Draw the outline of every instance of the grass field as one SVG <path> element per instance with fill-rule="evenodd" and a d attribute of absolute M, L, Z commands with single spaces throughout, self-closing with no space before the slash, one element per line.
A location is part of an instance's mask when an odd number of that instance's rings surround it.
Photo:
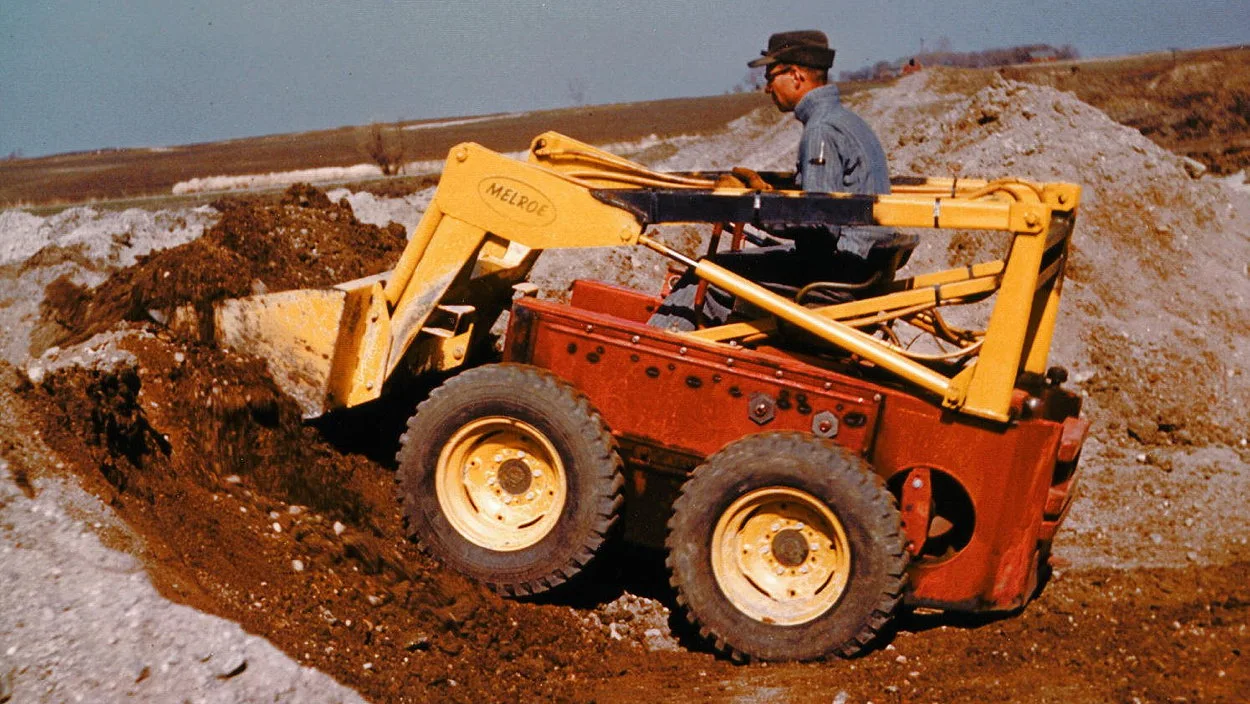
<path fill-rule="evenodd" d="M 167 195 L 175 183 L 196 177 L 251 174 L 369 163 L 366 146 L 370 126 L 350 126 L 328 130 L 258 137 L 158 149 L 117 149 L 0 161 L 0 207 L 52 205 L 104 200 L 141 205 L 146 196 Z M 769 103 L 767 97 L 757 92 L 716 96 L 582 107 L 464 120 L 400 122 L 405 161 L 443 159 L 452 145 L 471 140 L 501 152 L 525 149 L 535 135 L 553 129 L 592 143 L 638 139 L 653 134 L 701 134 L 721 128 L 731 120 Z"/>
<path fill-rule="evenodd" d="M 1216 173 L 1234 173 L 1250 165 L 1250 47 L 1242 46 L 1024 65 L 995 69 L 1007 78 L 1045 84 L 1070 92 L 1169 149 L 1200 161 Z M 371 127 L 365 125 L 173 147 L 116 149 L 0 161 L 0 208 L 20 206 L 38 212 L 86 202 L 109 208 L 180 205 L 211 201 L 212 193 L 171 198 L 170 190 L 176 183 L 199 177 L 244 175 L 370 163 L 367 148 Z M 715 96 L 578 107 L 532 112 L 398 123 L 405 162 L 443 159 L 452 145 L 469 140 L 503 152 L 523 150 L 534 136 L 552 129 L 594 144 L 634 140 L 651 135 L 707 134 L 770 102 L 762 93 L 737 93 Z M 381 179 L 369 187 L 401 191 L 415 184 L 409 180 Z M 840 83 L 844 95 L 882 83 Z"/>

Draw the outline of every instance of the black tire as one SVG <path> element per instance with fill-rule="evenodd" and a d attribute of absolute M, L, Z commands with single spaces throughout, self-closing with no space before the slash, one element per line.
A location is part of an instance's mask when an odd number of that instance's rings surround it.
<path fill-rule="evenodd" d="M 618 516 L 623 499 L 621 465 L 611 436 L 588 399 L 571 385 L 542 370 L 520 364 L 494 364 L 468 370 L 448 380 L 419 405 L 402 438 L 398 456 L 398 480 L 408 532 L 424 552 L 504 595 L 517 596 L 541 593 L 563 583 L 585 568 L 605 541 Z"/>
<path fill-rule="evenodd" d="M 732 442 L 694 470 L 675 501 L 666 542 L 671 583 L 689 622 L 717 649 L 737 660 L 812 660 L 831 654 L 851 656 L 869 644 L 889 621 L 904 589 L 906 561 L 900 515 L 893 498 L 864 460 L 831 443 L 800 433 L 761 433 Z"/>

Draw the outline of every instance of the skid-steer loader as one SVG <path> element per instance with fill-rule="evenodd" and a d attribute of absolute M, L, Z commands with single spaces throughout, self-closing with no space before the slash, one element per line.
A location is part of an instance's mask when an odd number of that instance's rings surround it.
<path fill-rule="evenodd" d="M 452 148 L 435 196 L 394 270 L 324 290 L 289 291 L 224 302 L 214 312 L 217 341 L 267 359 L 272 375 L 310 417 L 377 399 L 400 374 L 447 375 L 410 418 L 398 456 L 398 482 L 410 536 L 435 558 L 507 595 L 529 595 L 560 585 L 586 568 L 611 534 L 664 549 L 678 603 L 714 648 L 737 658 L 784 660 L 855 654 L 878 634 L 899 605 L 962 611 L 1008 611 L 1020 608 L 1036 591 L 1056 531 L 1072 500 L 1078 456 L 1087 431 L 1079 396 L 1061 387 L 1067 373 L 1047 362 L 1079 195 L 1077 185 L 1013 180 L 896 179 L 890 195 L 813 194 L 792 190 L 785 174 L 760 174 L 773 190 L 718 186 L 717 173 L 659 173 L 556 133 L 536 137 L 524 163 L 469 143 Z M 1006 256 L 942 271 L 889 279 L 841 298 L 791 297 L 669 248 L 648 228 L 667 223 L 704 223 L 739 234 L 795 225 L 985 230 L 1003 233 Z M 760 312 L 760 316 L 681 333 L 647 326 L 659 296 L 592 281 L 575 282 L 569 303 L 540 300 L 526 275 L 545 248 L 646 246 Z M 973 330 L 949 323 L 942 309 L 959 306 L 980 321 Z M 503 312 L 510 312 L 500 362 L 489 331 Z"/>

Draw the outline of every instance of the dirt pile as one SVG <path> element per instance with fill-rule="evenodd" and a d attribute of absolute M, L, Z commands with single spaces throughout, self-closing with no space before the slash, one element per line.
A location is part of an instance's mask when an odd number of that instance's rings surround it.
<path fill-rule="evenodd" d="M 995 178 L 1008 176 L 1076 182 L 1084 188 L 1050 362 L 1068 367 L 1072 383 L 1085 397 L 1084 413 L 1095 422 L 1082 456 L 1083 476 L 1080 492 L 1056 545 L 1056 553 L 1081 565 L 1158 566 L 1235 559 L 1246 552 L 1240 537 L 1249 527 L 1241 499 L 1250 488 L 1250 459 L 1245 428 L 1250 427 L 1250 349 L 1243 343 L 1250 331 L 1250 237 L 1250 205 L 1242 194 L 1215 181 L 1192 178 L 1183 160 L 1066 92 L 989 75 L 947 70 L 926 71 L 864 97 L 856 106 L 881 133 L 895 173 Z M 923 238 L 908 270 L 929 271 L 969 260 L 1001 256 L 1005 242 L 986 232 Z"/>
<path fill-rule="evenodd" d="M 188 303 L 206 311 L 213 302 L 226 298 L 290 289 L 323 287 L 391 269 L 406 243 L 404 227 L 393 223 L 384 228 L 359 222 L 346 199 L 333 204 L 324 193 L 306 184 L 291 186 L 277 203 L 261 197 L 228 197 L 214 203 L 222 218 L 198 239 L 142 257 L 136 265 L 117 271 L 92 290 L 64 276 L 48 284 L 43 319 L 65 330 L 57 344 L 71 344 L 107 330 L 122 321 L 162 320 L 169 310 Z"/>
<path fill-rule="evenodd" d="M 365 457 L 336 450 L 315 428 L 301 424 L 298 409 L 275 389 L 258 362 L 141 330 L 94 338 L 91 344 L 45 357 L 20 393 L 46 444 L 147 539 L 145 558 L 158 588 L 170 598 L 241 623 L 249 631 L 263 635 L 304 664 L 329 672 L 376 701 L 562 700 L 576 691 L 576 677 L 604 676 L 632 650 L 626 643 L 612 649 L 570 609 L 507 603 L 454 574 L 440 570 L 405 540 L 390 470 Z"/>
<path fill-rule="evenodd" d="M 1093 402 L 1089 410 L 1104 427 L 1144 444 L 1237 444 L 1250 424 L 1250 360 L 1242 342 L 1250 331 L 1250 282 L 1244 265 L 1250 258 L 1245 222 L 1220 184 L 1192 179 L 1182 160 L 1067 93 L 981 74 L 939 70 L 916 75 L 874 94 L 864 108 L 881 129 L 896 173 L 995 178 L 1013 176 L 1045 181 L 1062 180 L 1081 184 L 1083 193 L 1059 332 L 1051 357 L 1070 368 Z M 940 243 L 926 243 L 913 259 L 912 270 L 1002 255 L 1004 241 L 990 233 L 965 233 Z M 917 122 L 894 117 L 902 103 L 936 106 L 934 119 Z"/>
<path fill-rule="evenodd" d="M 156 249 L 172 247 L 198 238 L 218 217 L 218 212 L 208 207 L 188 209 L 145 211 L 132 208 L 119 213 L 78 206 L 44 218 L 21 211 L 0 211 L 0 290 L 0 328 L 7 332 L 0 340 L 0 357 L 14 364 L 21 364 L 33 353 L 38 354 L 63 333 L 60 329 L 50 326 L 45 329 L 38 325 L 44 292 L 49 283 L 59 278 L 84 286 L 96 286 L 117 268 L 134 265 L 137 257 Z"/>
<path fill-rule="evenodd" d="M 1193 158 L 1219 174 L 1230 174 L 1250 168 L 1250 49 L 1243 47 L 1224 51 L 1179 52 L 1043 67 L 1022 67 L 1004 70 L 1006 76 L 1073 92 L 1081 100 L 1100 109 L 1112 119 L 1134 129 L 1165 149 Z"/>
<path fill-rule="evenodd" d="M 55 457 L 25 422 L 25 406 L 10 391 L 15 370 L 0 361 L 0 425 L 6 445 L 0 465 L 0 553 L 0 587 L 5 608 L 0 608 L 0 672 L 0 699 L 13 702 L 190 701 L 218 704 L 246 701 L 363 703 L 358 694 L 310 667 L 302 667 L 264 638 L 246 633 L 239 624 L 164 599 L 155 591 L 140 559 L 101 544 L 101 536 L 116 544 L 134 535 L 102 502 L 79 487 L 70 473 L 30 472 L 30 461 L 42 453 Z M 10 441 L 36 452 L 31 456 L 18 451 Z"/>

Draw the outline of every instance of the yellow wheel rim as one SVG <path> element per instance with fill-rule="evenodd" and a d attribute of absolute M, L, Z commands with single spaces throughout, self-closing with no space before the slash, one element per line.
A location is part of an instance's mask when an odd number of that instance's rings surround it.
<path fill-rule="evenodd" d="M 435 485 L 439 504 L 454 529 L 472 543 L 491 550 L 512 551 L 524 549 L 541 541 L 557 524 L 567 496 L 565 468 L 555 447 L 541 432 L 527 423 L 502 415 L 477 420 L 464 426 L 450 438 L 441 451 L 436 468 Z"/>
<path fill-rule="evenodd" d="M 810 621 L 825 613 L 838 602 L 848 583 L 852 557 L 844 528 L 832 511 L 812 494 L 790 487 L 774 486 L 754 490 L 737 499 L 720 517 L 713 532 L 711 556 L 713 573 L 723 593 L 739 611 L 760 622 L 781 625 L 799 625 Z"/>

